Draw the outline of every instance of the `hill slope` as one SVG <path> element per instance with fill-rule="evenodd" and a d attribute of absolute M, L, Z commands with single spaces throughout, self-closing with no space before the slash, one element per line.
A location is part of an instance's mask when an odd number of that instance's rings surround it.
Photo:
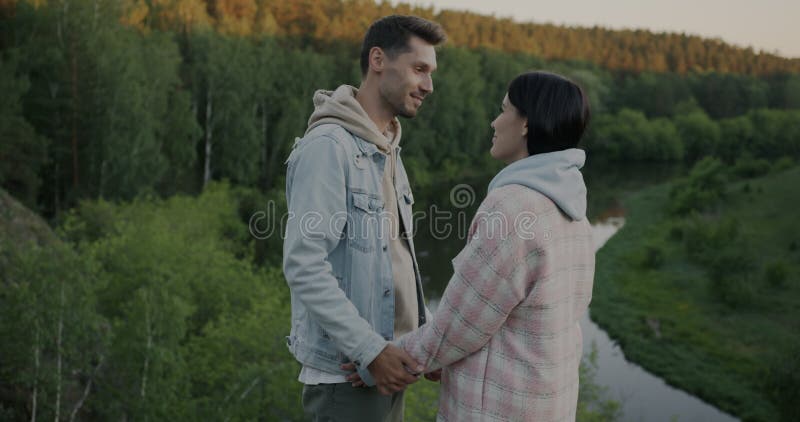
<path fill-rule="evenodd" d="M 797 334 L 800 330 L 800 225 L 794 212 L 787 212 L 786 206 L 800 197 L 800 167 L 791 170 L 727 184 L 727 195 L 718 206 L 693 216 L 679 217 L 669 214 L 671 185 L 661 185 L 638 193 L 623 201 L 628 215 L 625 227 L 598 253 L 596 281 L 591 316 L 620 343 L 627 357 L 666 379 L 669 383 L 688 391 L 748 421 L 796 420 L 796 401 L 800 385 Z"/>

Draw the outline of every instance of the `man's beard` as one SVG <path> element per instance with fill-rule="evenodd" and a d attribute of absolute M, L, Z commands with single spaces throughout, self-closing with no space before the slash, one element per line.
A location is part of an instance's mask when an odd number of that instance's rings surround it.
<path fill-rule="evenodd" d="M 408 94 L 404 92 L 395 92 L 391 91 L 383 93 L 384 101 L 391 107 L 393 115 L 405 118 L 411 118 L 415 117 L 417 113 L 417 109 L 407 107 L 405 100 L 407 99 Z"/>
<path fill-rule="evenodd" d="M 401 100 L 406 98 L 404 96 L 398 101 L 394 101 L 389 103 L 393 108 L 393 113 L 397 116 L 405 118 L 414 118 L 417 113 L 417 109 L 407 107 L 406 102 Z"/>
<path fill-rule="evenodd" d="M 416 109 L 414 109 L 410 110 L 403 107 L 402 109 L 394 111 L 396 115 L 405 118 L 413 118 L 415 117 L 417 113 Z"/>

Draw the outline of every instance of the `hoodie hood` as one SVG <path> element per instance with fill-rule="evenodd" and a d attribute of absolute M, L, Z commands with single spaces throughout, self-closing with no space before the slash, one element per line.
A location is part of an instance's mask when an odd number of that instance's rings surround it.
<path fill-rule="evenodd" d="M 573 220 L 580 220 L 586 217 L 587 199 L 587 190 L 580 170 L 585 162 L 585 151 L 573 148 L 565 150 L 534 155 L 514 162 L 507 166 L 498 173 L 489 184 L 488 191 L 510 184 L 519 184 L 534 190 L 548 197 L 566 214 Z"/>
<path fill-rule="evenodd" d="M 389 153 L 392 147 L 396 147 L 399 143 L 401 132 L 399 121 L 395 118 L 391 123 L 385 136 L 370 118 L 356 99 L 357 88 L 347 85 L 341 85 L 335 91 L 321 90 L 316 91 L 313 98 L 315 109 L 309 119 L 306 134 L 316 127 L 325 124 L 337 124 L 356 136 L 376 145 L 384 153 Z"/>

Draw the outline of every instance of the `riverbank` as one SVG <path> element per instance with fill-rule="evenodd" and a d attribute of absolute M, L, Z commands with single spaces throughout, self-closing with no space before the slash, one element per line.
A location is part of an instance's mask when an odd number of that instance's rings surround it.
<path fill-rule="evenodd" d="M 719 204 L 697 213 L 682 216 L 671 213 L 675 199 L 669 195 L 674 184 L 659 185 L 621 199 L 626 212 L 626 225 L 598 254 L 594 294 L 590 315 L 620 344 L 627 358 L 665 379 L 668 383 L 687 391 L 745 420 L 772 421 L 790 417 L 787 398 L 797 394 L 797 376 L 792 369 L 800 315 L 800 283 L 796 282 L 800 267 L 800 235 L 796 214 L 788 210 L 789 202 L 800 197 L 800 168 L 796 167 L 757 178 L 727 182 Z M 727 245 L 703 243 L 697 239 L 726 241 L 722 232 L 732 233 Z M 704 244 L 708 246 L 701 259 L 696 256 Z M 725 255 L 732 246 L 737 253 Z"/>

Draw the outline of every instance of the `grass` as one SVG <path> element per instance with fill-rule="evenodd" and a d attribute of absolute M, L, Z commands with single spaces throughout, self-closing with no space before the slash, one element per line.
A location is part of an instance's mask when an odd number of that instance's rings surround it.
<path fill-rule="evenodd" d="M 726 219 L 738 222 L 740 251 L 752 251 L 744 255 L 754 269 L 745 276 L 745 300 L 733 303 L 722 300 L 719 289 L 712 281 L 709 268 L 689 258 L 683 234 L 691 217 L 676 217 L 669 213 L 671 184 L 658 185 L 622 199 L 627 214 L 626 225 L 598 252 L 592 316 L 623 347 L 626 357 L 662 377 L 669 383 L 693 394 L 746 421 L 772 421 L 791 418 L 791 405 L 784 398 L 796 393 L 796 375 L 788 386 L 774 380 L 776 362 L 795 359 L 800 322 L 800 221 L 791 206 L 800 196 L 800 168 L 795 167 L 754 179 L 729 182 L 726 187 L 727 194 L 719 205 L 694 217 L 700 224 L 712 226 Z M 786 275 L 781 285 L 767 282 L 766 268 L 779 261 L 781 269 L 772 272 Z M 660 332 L 656 333 L 647 323 L 648 319 L 660 321 Z"/>

